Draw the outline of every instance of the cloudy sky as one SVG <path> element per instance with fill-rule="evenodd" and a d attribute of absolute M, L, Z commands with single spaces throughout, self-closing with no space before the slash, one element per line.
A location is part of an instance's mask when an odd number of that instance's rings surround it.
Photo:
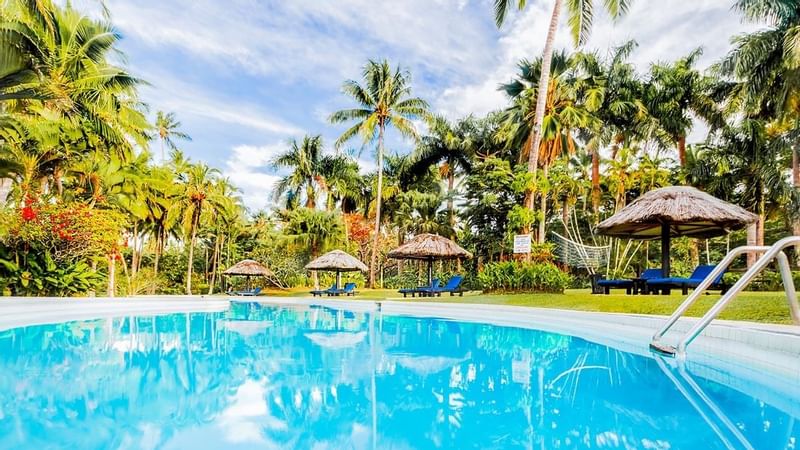
<path fill-rule="evenodd" d="M 193 160 L 202 160 L 221 168 L 242 188 L 247 205 L 253 210 L 266 206 L 271 186 L 278 175 L 268 167 L 272 156 L 284 149 L 289 138 L 321 133 L 329 145 L 344 128 L 327 124 L 326 117 L 334 110 L 351 105 L 339 90 L 344 79 L 357 79 L 365 60 L 385 58 L 412 71 L 414 93 L 429 101 L 434 110 L 455 119 L 470 113 L 481 114 L 503 107 L 506 99 L 497 91 L 498 84 L 511 79 L 518 59 L 540 55 L 552 1 L 532 0 L 524 12 L 513 15 L 500 31 L 494 26 L 491 0 L 106 0 L 114 22 L 124 37 L 121 45 L 131 71 L 151 84 L 143 90 L 143 100 L 151 106 L 153 115 L 158 110 L 175 112 L 194 141 L 180 144 Z M 634 38 L 641 45 L 631 59 L 644 71 L 651 62 L 674 59 L 701 45 L 704 49 L 702 65 L 707 66 L 728 51 L 730 37 L 749 29 L 730 8 L 734 0 L 638 0 L 627 17 L 615 23 L 598 12 L 589 47 L 605 52 L 610 47 Z M 573 45 L 564 26 L 557 36 L 557 48 Z M 408 152 L 411 145 L 393 138 L 391 151 Z M 358 153 L 364 168 L 374 165 L 370 150 Z"/>

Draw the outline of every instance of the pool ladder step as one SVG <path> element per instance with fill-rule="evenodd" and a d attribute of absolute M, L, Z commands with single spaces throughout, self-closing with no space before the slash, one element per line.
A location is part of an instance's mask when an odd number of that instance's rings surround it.
<path fill-rule="evenodd" d="M 742 246 L 731 250 L 715 268 L 692 292 L 654 335 L 650 344 L 650 349 L 661 354 L 668 356 L 684 357 L 686 348 L 724 309 L 742 290 L 773 261 L 777 261 L 792 319 L 796 325 L 800 325 L 800 306 L 795 288 L 788 257 L 784 252 L 786 248 L 794 246 L 800 250 L 800 236 L 790 236 L 780 240 L 771 246 Z M 759 253 L 763 254 L 757 260 L 728 291 L 724 293 L 708 312 L 700 319 L 683 335 L 675 346 L 670 345 L 660 342 L 662 338 L 700 297 L 724 272 L 737 257 L 748 253 Z"/>

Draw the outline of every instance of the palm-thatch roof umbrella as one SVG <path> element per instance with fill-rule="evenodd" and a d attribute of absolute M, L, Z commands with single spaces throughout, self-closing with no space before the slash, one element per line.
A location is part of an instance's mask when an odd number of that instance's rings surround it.
<path fill-rule="evenodd" d="M 433 273 L 432 264 L 434 260 L 442 260 L 467 259 L 472 258 L 472 254 L 455 243 L 451 240 L 436 234 L 423 233 L 417 235 L 412 239 L 388 253 L 388 257 L 396 259 L 412 259 L 428 261 L 428 283 L 431 284 Z"/>
<path fill-rule="evenodd" d="M 757 220 L 758 216 L 736 205 L 731 204 L 690 186 L 674 186 L 654 190 L 646 193 L 597 226 L 598 232 L 603 235 L 633 239 L 661 239 L 663 277 L 668 277 L 670 270 L 670 242 L 672 237 L 685 236 L 704 238 L 724 235 L 735 229 L 739 229 Z"/>
<path fill-rule="evenodd" d="M 306 270 L 313 270 L 336 271 L 336 281 L 335 288 L 338 289 L 341 281 L 341 272 L 358 271 L 367 272 L 369 269 L 363 262 L 343 251 L 339 250 L 333 250 L 319 257 L 308 263 L 305 267 Z"/>
<path fill-rule="evenodd" d="M 263 277 L 267 278 L 273 276 L 272 272 L 266 267 L 255 260 L 246 259 L 237 263 L 221 273 L 226 276 L 242 276 L 246 277 L 248 290 L 250 287 L 250 281 L 252 277 Z"/>

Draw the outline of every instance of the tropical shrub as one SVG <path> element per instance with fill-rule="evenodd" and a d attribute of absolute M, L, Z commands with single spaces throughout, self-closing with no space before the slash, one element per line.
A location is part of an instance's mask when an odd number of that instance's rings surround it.
<path fill-rule="evenodd" d="M 571 284 L 571 276 L 551 263 L 521 262 L 511 261 L 504 262 L 493 262 L 485 265 L 483 269 L 478 275 L 478 280 L 483 289 L 487 291 L 511 291 L 534 292 L 562 293 Z"/>
<path fill-rule="evenodd" d="M 3 291 L 16 295 L 40 295 L 57 296 L 78 295 L 94 290 L 102 283 L 104 276 L 93 269 L 99 259 L 104 261 L 109 257 L 118 258 L 124 219 L 119 213 L 109 210 L 93 209 L 82 203 L 58 204 L 37 201 L 27 197 L 20 207 L 4 211 L 0 216 L 0 275 Z"/>

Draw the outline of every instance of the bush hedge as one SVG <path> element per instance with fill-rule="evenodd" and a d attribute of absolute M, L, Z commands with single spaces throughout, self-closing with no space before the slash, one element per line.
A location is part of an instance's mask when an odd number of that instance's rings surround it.
<path fill-rule="evenodd" d="M 572 278 L 569 274 L 563 271 L 553 264 L 548 262 L 525 262 L 508 261 L 487 263 L 478 275 L 478 280 L 482 288 L 487 291 L 539 292 L 556 293 L 562 293 L 570 285 Z"/>

